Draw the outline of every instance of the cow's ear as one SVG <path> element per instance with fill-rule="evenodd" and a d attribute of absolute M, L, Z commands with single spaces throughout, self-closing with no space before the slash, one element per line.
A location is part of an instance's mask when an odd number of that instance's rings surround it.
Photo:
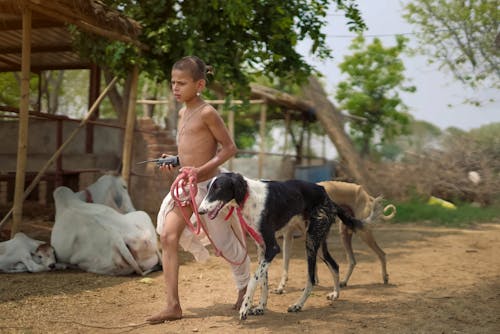
<path fill-rule="evenodd" d="M 247 190 L 247 184 L 242 175 L 235 172 L 232 176 L 234 192 L 235 194 L 235 199 L 239 206 L 240 205 L 241 205 L 244 201 Z"/>
<path fill-rule="evenodd" d="M 117 208 L 121 208 L 123 199 L 122 196 L 121 191 L 120 193 L 119 191 L 115 193 L 114 197 L 114 201 L 117 207 Z"/>

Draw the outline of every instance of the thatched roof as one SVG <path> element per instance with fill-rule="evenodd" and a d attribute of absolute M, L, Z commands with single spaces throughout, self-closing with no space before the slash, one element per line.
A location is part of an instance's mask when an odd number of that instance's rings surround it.
<path fill-rule="evenodd" d="M 91 64 L 86 60 L 82 59 L 72 50 L 72 38 L 67 28 L 69 24 L 75 25 L 81 30 L 93 33 L 112 39 L 140 45 L 137 38 L 140 33 L 140 24 L 126 17 L 116 10 L 111 10 L 98 0 L 0 0 L 0 72 L 11 71 L 19 71 L 21 67 L 22 23 L 23 8 L 28 8 L 32 10 L 32 20 L 31 67 L 33 71 L 56 69 L 75 69 L 88 68 Z"/>

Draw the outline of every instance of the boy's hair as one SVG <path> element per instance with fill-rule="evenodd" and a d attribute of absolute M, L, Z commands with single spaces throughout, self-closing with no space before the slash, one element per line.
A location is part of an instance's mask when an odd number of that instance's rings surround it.
<path fill-rule="evenodd" d="M 199 58 L 195 56 L 186 56 L 174 63 L 172 70 L 186 71 L 190 73 L 194 81 L 203 80 L 207 81 L 207 74 L 213 74 L 213 70 L 212 66 L 208 66 Z"/>

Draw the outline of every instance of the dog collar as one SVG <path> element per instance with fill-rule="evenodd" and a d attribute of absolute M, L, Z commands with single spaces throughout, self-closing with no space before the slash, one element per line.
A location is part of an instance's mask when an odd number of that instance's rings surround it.
<path fill-rule="evenodd" d="M 243 233 L 248 232 L 250 235 L 255 241 L 257 243 L 262 246 L 264 243 L 262 236 L 259 233 L 246 223 L 242 213 L 242 209 L 245 203 L 249 196 L 248 190 L 241 204 L 237 207 L 236 208 L 237 215 L 241 225 Z M 235 207 L 231 207 L 228 213 L 225 218 L 226 222 L 234 212 Z"/>
<path fill-rule="evenodd" d="M 94 202 L 92 196 L 91 192 L 90 192 L 87 187 L 84 191 L 85 191 L 86 201 L 88 203 L 92 203 Z"/>

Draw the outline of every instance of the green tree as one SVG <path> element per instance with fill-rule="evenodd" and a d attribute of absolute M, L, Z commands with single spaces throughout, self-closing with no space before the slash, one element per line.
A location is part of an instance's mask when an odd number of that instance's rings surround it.
<path fill-rule="evenodd" d="M 500 166 L 500 122 L 484 125 L 475 129 L 470 130 L 469 133 L 471 137 L 478 145 L 478 149 L 482 151 L 484 155 L 489 157 L 492 162 L 496 160 L 496 167 L 499 168 Z"/>
<path fill-rule="evenodd" d="M 418 51 L 429 57 L 429 61 L 437 63 L 440 67 L 450 70 L 453 75 L 463 83 L 472 87 L 476 87 L 480 84 L 493 87 L 500 88 L 500 79 L 499 46 L 495 42 L 498 38 L 500 17 L 499 16 L 499 0 L 477 0 L 473 1 L 457 0 L 414 0 L 405 7 L 405 13 L 404 17 L 418 28 L 417 35 L 419 39 Z"/>
<path fill-rule="evenodd" d="M 142 24 L 141 41 L 149 48 L 138 53 L 133 47 L 118 42 L 114 43 L 94 36 L 76 34 L 77 44 L 83 55 L 105 64 L 110 71 L 124 73 L 130 64 L 137 63 L 154 79 L 160 81 L 169 79 L 171 66 L 174 62 L 185 55 L 196 54 L 216 69 L 211 87 L 226 95 L 238 95 L 247 89 L 250 76 L 264 75 L 291 81 L 304 81 L 314 70 L 295 49 L 298 42 L 307 38 L 312 40 L 311 54 L 320 58 L 331 57 L 331 52 L 326 43 L 326 36 L 321 29 L 327 24 L 326 14 L 331 3 L 343 11 L 349 20 L 348 24 L 352 30 L 361 30 L 365 28 L 354 0 L 293 0 L 282 2 L 270 0 L 253 1 L 247 0 L 222 1 L 218 0 L 193 0 L 187 1 L 147 0 L 143 1 L 125 0 L 105 0 L 107 4 L 122 11 Z M 123 102 L 119 107 L 124 110 L 127 88 L 121 94 Z M 126 81 L 122 86 L 127 87 Z"/>
<path fill-rule="evenodd" d="M 381 143 L 407 131 L 406 127 L 410 119 L 406 112 L 407 108 L 399 96 L 399 91 L 414 92 L 415 86 L 404 86 L 404 65 L 399 56 L 405 47 L 407 40 L 401 36 L 396 36 L 396 45 L 392 47 L 384 47 L 379 39 L 375 38 L 371 44 L 365 45 L 365 37 L 359 36 L 354 39 L 350 49 L 354 51 L 353 55 L 346 56 L 340 66 L 341 72 L 347 74 L 348 78 L 338 85 L 336 96 L 341 108 L 348 111 L 350 115 L 360 119 L 355 119 L 350 122 L 350 130 L 354 141 L 360 148 L 362 156 L 368 156 L 372 149 L 374 139 L 380 138 Z"/>
<path fill-rule="evenodd" d="M 404 157 L 408 152 L 410 155 L 417 154 L 423 154 L 429 149 L 439 146 L 442 134 L 441 129 L 435 125 L 425 121 L 410 119 L 408 126 L 408 133 L 396 137 L 392 140 L 379 145 L 378 150 L 382 157 L 389 160 L 396 160 Z"/>

